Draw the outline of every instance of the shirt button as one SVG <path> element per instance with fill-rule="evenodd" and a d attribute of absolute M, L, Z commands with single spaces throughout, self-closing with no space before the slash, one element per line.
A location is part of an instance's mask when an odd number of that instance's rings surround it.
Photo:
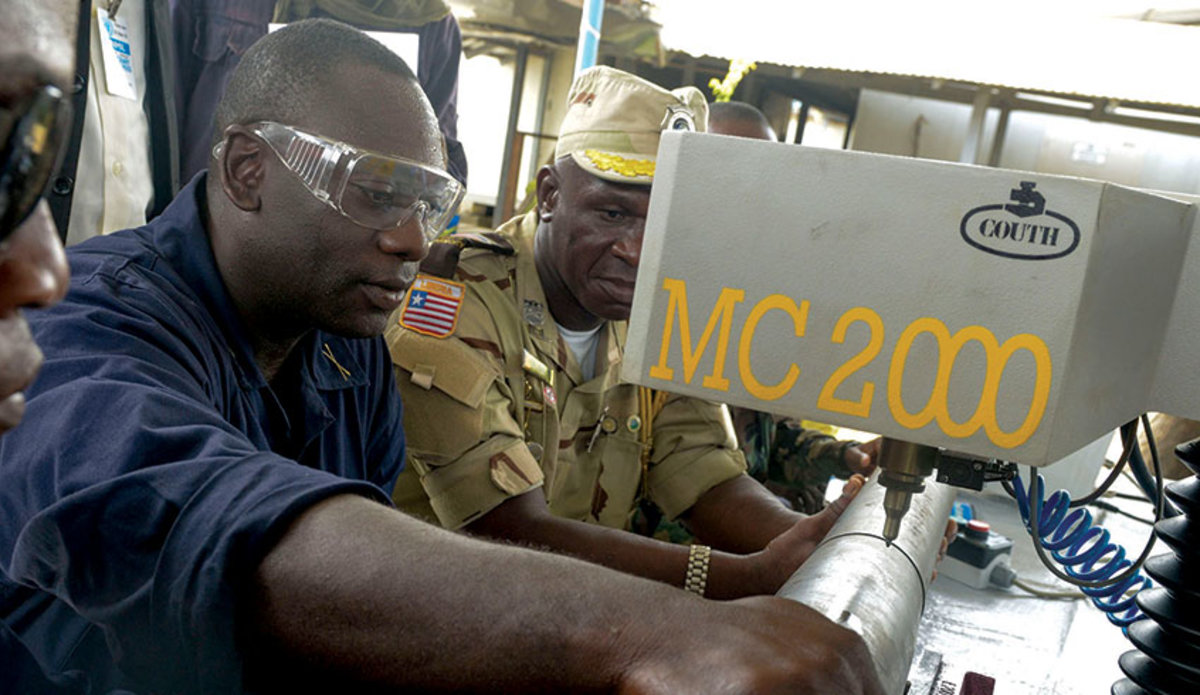
<path fill-rule="evenodd" d="M 122 162 L 118 160 L 113 163 L 112 168 L 112 173 L 116 176 L 122 176 L 124 169 Z"/>

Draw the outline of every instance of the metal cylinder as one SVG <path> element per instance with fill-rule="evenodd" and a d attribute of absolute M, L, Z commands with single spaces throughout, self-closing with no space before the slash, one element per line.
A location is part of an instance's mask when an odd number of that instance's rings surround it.
<path fill-rule="evenodd" d="M 886 491 L 877 481 L 878 473 L 870 479 L 807 561 L 793 575 L 776 594 L 805 604 L 862 636 L 872 655 L 876 671 L 887 693 L 903 694 L 914 651 L 919 620 L 924 611 L 926 592 L 955 495 L 954 488 L 928 480 L 924 492 L 912 495 L 911 505 L 897 538 L 889 544 L 881 533 L 885 517 L 883 503 Z"/>

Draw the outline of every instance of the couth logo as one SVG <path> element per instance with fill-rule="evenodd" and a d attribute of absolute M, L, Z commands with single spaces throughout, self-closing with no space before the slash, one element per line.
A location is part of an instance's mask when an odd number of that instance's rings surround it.
<path fill-rule="evenodd" d="M 1036 182 L 1021 181 L 1018 188 L 1011 190 L 1009 203 L 985 205 L 970 210 L 962 219 L 960 226 L 961 237 L 970 245 L 988 253 L 1003 257 L 1030 260 L 1046 260 L 1064 257 L 1076 249 L 1080 240 L 1080 230 L 1072 220 L 1057 212 L 1046 209 L 1046 198 L 1036 190 Z"/>

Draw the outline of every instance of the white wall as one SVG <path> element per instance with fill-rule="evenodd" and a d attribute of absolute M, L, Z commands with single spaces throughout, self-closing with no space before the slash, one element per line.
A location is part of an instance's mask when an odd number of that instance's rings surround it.
<path fill-rule="evenodd" d="M 480 55 L 469 59 L 463 58 L 460 69 L 458 110 L 459 116 L 458 132 L 469 162 L 468 201 L 494 205 L 498 194 L 513 82 L 515 74 L 515 61 L 510 59 L 502 61 L 492 56 Z M 543 108 L 541 91 L 546 70 L 551 72 L 546 86 L 548 94 L 542 116 L 541 133 L 556 134 L 565 110 L 565 97 L 572 79 L 573 49 L 548 51 L 545 55 L 530 53 L 527 60 L 521 107 L 516 130 L 529 133 L 537 130 L 539 110 Z M 538 166 L 553 153 L 554 141 L 525 138 L 516 197 L 518 204 Z"/>
<path fill-rule="evenodd" d="M 1015 111 L 1011 116 L 1006 144 L 999 162 L 1000 167 L 1039 171 L 1101 179 L 1136 187 L 1191 193 L 1200 191 L 1200 138 L 1159 132 L 1112 124 L 1091 122 L 1084 119 Z"/>
<path fill-rule="evenodd" d="M 1011 115 L 998 166 L 1005 168 L 1095 178 L 1131 186 L 1188 193 L 1200 193 L 1200 138 L 1054 115 L 1015 110 Z M 970 105 L 864 90 L 860 96 L 850 149 L 952 161 L 958 161 L 970 119 Z M 986 118 L 982 151 L 990 152 L 999 114 L 997 109 L 990 109 Z"/>
<path fill-rule="evenodd" d="M 969 124 L 971 107 L 960 103 L 921 98 L 863 89 L 860 96 L 850 141 L 849 149 L 958 162 Z M 998 113 L 990 109 L 985 125 L 985 134 L 982 151 L 990 151 Z"/>
<path fill-rule="evenodd" d="M 479 202 L 489 205 L 494 203 L 498 191 L 513 77 L 513 65 L 511 61 L 504 63 L 491 56 L 482 55 L 469 59 L 464 56 L 460 65 L 458 93 L 458 136 L 463 145 L 468 162 L 468 189 L 467 202 Z"/>

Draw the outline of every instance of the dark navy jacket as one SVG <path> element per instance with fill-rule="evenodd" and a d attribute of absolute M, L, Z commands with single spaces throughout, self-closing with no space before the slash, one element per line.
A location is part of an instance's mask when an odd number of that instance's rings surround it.
<path fill-rule="evenodd" d="M 243 682 L 234 618 L 256 566 L 291 520 L 318 500 L 345 492 L 385 501 L 404 460 L 401 408 L 383 339 L 347 339 L 315 331 L 301 341 L 298 376 L 287 398 L 277 398 L 258 368 L 214 262 L 202 218 L 204 175 L 200 175 L 148 226 L 86 241 L 68 251 L 72 272 L 70 293 L 58 307 L 28 313 L 33 331 L 47 358 L 31 390 L 24 422 L 0 439 L 0 618 L 17 634 L 51 677 L 73 670 L 85 671 L 95 693 L 124 688 L 137 692 L 239 692 Z"/>

